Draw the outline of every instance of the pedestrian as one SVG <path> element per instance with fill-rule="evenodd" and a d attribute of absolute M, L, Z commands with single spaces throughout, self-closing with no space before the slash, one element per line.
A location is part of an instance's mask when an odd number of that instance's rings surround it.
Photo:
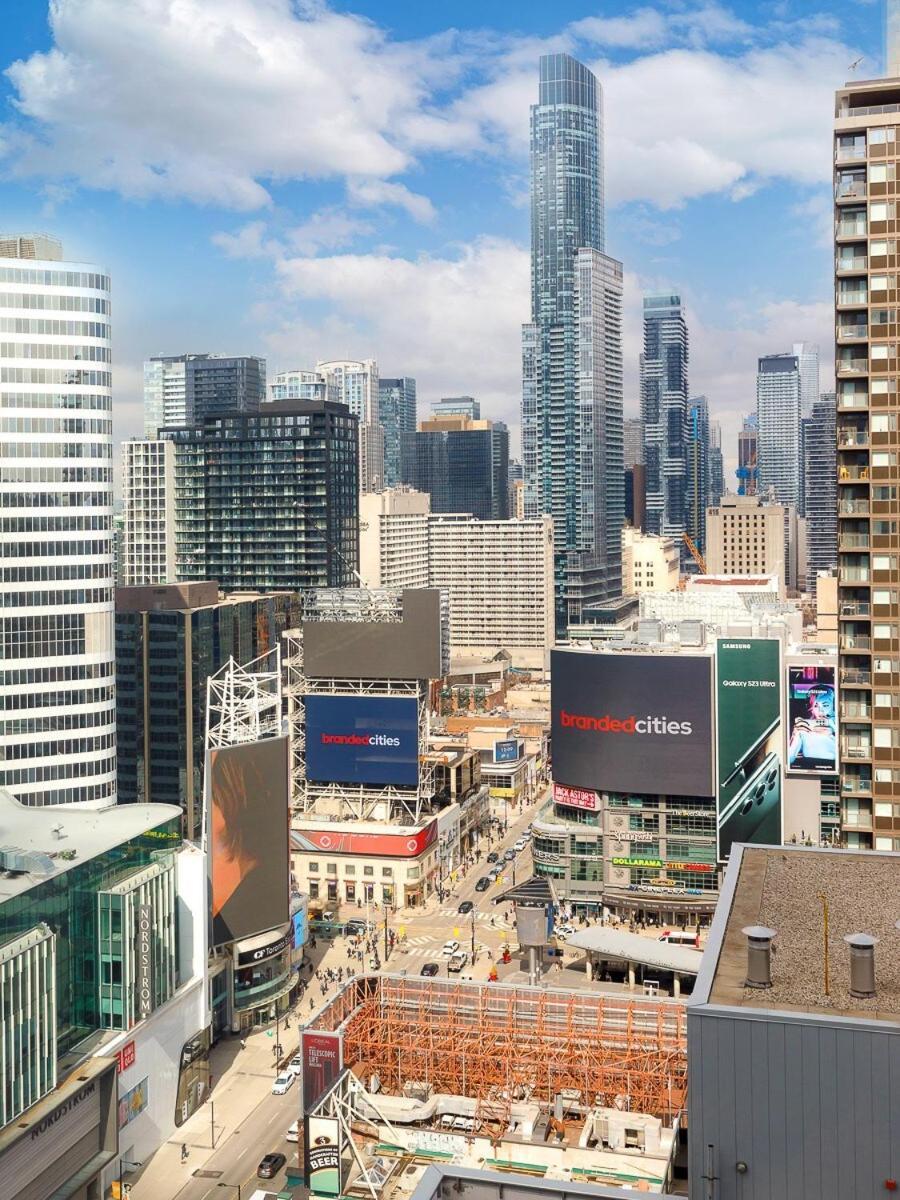
<path fill-rule="evenodd" d="M 240 1042 L 240 1049 L 243 1050 L 246 1048 L 246 1042 L 245 1038 L 241 1037 Z"/>
<path fill-rule="evenodd" d="M 182 1142 L 181 1149 L 181 1162 L 183 1163 L 187 1160 L 188 1156 L 188 1150 L 186 1144 Z"/>

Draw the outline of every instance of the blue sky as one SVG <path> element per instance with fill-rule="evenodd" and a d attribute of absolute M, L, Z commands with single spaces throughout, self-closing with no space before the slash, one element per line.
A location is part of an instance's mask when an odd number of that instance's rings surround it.
<path fill-rule="evenodd" d="M 382 374 L 415 374 L 422 408 L 442 394 L 477 394 L 486 413 L 519 426 L 519 324 L 528 318 L 527 106 L 537 97 L 536 60 L 546 50 L 565 48 L 593 66 L 604 89 L 609 252 L 626 268 L 626 409 L 635 412 L 641 290 L 680 287 L 690 312 L 692 392 L 705 392 L 723 425 L 726 459 L 732 461 L 739 416 L 754 405 L 755 358 L 804 339 L 821 342 L 823 390 L 831 384 L 830 192 L 832 95 L 860 56 L 859 79 L 881 73 L 883 12 L 881 4 L 776 3 L 727 7 L 714 3 L 613 4 L 451 0 L 443 4 L 389 0 L 343 5 L 295 0 L 52 0 L 17 0 L 5 10 L 0 143 L 0 203 L 8 229 L 42 229 L 62 236 L 68 257 L 104 263 L 114 277 L 117 437 L 140 433 L 140 363 L 147 354 L 205 350 L 266 355 L 272 371 L 335 356 L 377 357 Z"/>

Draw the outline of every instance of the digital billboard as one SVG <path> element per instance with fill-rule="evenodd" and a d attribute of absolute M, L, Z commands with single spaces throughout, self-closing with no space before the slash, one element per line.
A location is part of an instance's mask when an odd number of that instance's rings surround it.
<path fill-rule="evenodd" d="M 776 639 L 743 638 L 717 640 L 718 822 L 718 853 L 720 859 L 728 858 L 734 841 L 776 845 L 782 841 L 782 788 L 780 666 L 780 644 Z"/>
<path fill-rule="evenodd" d="M 305 674 L 310 678 L 397 679 L 440 679 L 446 671 L 443 641 L 442 602 L 439 588 L 404 589 L 402 596 L 402 621 L 306 621 L 302 623 Z"/>
<path fill-rule="evenodd" d="M 388 698 L 353 695 L 313 695 L 304 696 L 306 720 L 306 773 L 309 780 L 322 783 L 352 783 L 373 785 L 418 786 L 418 721 L 416 698 Z"/>
<path fill-rule="evenodd" d="M 552 753 L 554 779 L 569 788 L 698 796 L 713 796 L 711 657 L 696 655 L 578 652 L 558 650 L 551 652 Z"/>
<path fill-rule="evenodd" d="M 494 763 L 498 764 L 518 761 L 520 756 L 519 751 L 519 743 L 517 739 L 508 739 L 494 742 Z"/>
<path fill-rule="evenodd" d="M 339 1078 L 343 1066 L 342 1051 L 342 1039 L 340 1033 L 311 1031 L 304 1030 L 301 1036 L 303 1114 L 308 1115 L 318 1102 Z"/>
<path fill-rule="evenodd" d="M 305 1136 L 306 1158 L 306 1185 L 313 1196 L 339 1197 L 342 1193 L 341 1169 L 342 1147 L 340 1123 L 335 1117 L 307 1117 Z"/>
<path fill-rule="evenodd" d="M 809 774 L 836 773 L 838 769 L 835 670 L 833 665 L 817 664 L 813 665 L 789 665 L 787 669 L 788 693 L 787 767 L 790 772 Z"/>
<path fill-rule="evenodd" d="M 211 750 L 208 757 L 209 833 L 213 945 L 219 945 L 271 929 L 288 921 L 289 875 L 288 829 L 289 801 L 288 738 L 280 737 Z"/>

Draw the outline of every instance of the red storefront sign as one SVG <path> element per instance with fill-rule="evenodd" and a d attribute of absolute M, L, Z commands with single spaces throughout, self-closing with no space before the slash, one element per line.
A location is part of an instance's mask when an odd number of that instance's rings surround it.
<path fill-rule="evenodd" d="M 554 782 L 553 789 L 553 796 L 555 804 L 592 811 L 597 811 L 599 807 L 599 795 L 596 791 L 570 787 Z"/>
<path fill-rule="evenodd" d="M 136 1055 L 135 1042 L 132 1040 L 123 1047 L 117 1054 L 117 1072 L 121 1073 L 133 1065 L 136 1059 Z"/>
<path fill-rule="evenodd" d="M 293 831 L 292 835 L 295 846 L 302 850 L 364 856 L 383 857 L 416 858 L 437 840 L 437 821 L 432 821 L 427 827 L 407 835 L 390 833 L 380 834 L 342 832 L 339 828 L 332 830 L 313 830 Z"/>

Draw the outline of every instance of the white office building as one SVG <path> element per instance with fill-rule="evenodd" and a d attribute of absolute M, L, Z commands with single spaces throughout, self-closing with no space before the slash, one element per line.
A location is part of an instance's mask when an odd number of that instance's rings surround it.
<path fill-rule="evenodd" d="M 172 582 L 176 580 L 175 540 L 175 444 L 168 440 L 135 440 L 122 443 L 123 502 L 124 512 L 122 581 L 125 586 L 144 586 Z"/>
<path fill-rule="evenodd" d="M 158 356 L 145 361 L 143 367 L 144 397 L 144 434 L 146 439 L 155 439 L 161 427 L 187 424 L 187 398 L 186 369 L 187 355 L 175 356 Z"/>
<path fill-rule="evenodd" d="M 0 602 L 0 784 L 25 804 L 38 806 L 65 803 L 108 804 L 115 795 L 115 677 L 112 520 L 110 278 L 92 264 L 64 262 L 60 243 L 49 237 L 14 235 L 0 238 L 0 503 L 0 565 L 4 584 Z"/>
<path fill-rule="evenodd" d="M 758 423 L 757 448 L 758 492 L 765 498 L 768 493 L 777 504 L 792 506 L 797 513 L 803 513 L 803 484 L 801 430 L 802 379 L 800 358 L 793 354 L 776 354 L 760 358 L 758 362 L 757 389 L 757 417 Z"/>
<path fill-rule="evenodd" d="M 622 573 L 624 594 L 629 595 L 647 592 L 667 592 L 677 589 L 680 577 L 680 544 L 671 538 L 646 534 L 627 525 L 622 531 Z"/>
<path fill-rule="evenodd" d="M 359 455 L 360 492 L 382 491 L 384 484 L 384 433 L 379 420 L 379 385 L 378 366 L 374 359 L 363 360 L 339 360 L 316 363 L 316 370 L 325 382 L 329 398 L 346 404 L 359 421 L 360 450 Z"/>
<path fill-rule="evenodd" d="M 553 549 L 553 524 L 550 515 L 528 520 L 484 521 L 467 514 L 431 514 L 428 495 L 406 489 L 391 489 L 379 495 L 363 495 L 360 500 L 360 570 L 367 587 L 424 586 L 445 588 L 449 598 L 451 655 L 489 657 L 505 649 L 516 666 L 543 669 L 546 650 L 554 644 Z"/>

